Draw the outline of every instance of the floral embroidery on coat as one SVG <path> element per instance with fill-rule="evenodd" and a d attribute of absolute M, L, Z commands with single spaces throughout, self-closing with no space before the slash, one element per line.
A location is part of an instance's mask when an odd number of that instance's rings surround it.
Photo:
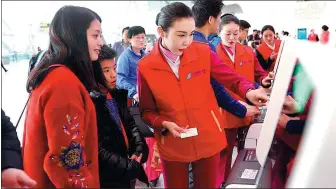
<path fill-rule="evenodd" d="M 59 156 L 53 155 L 50 156 L 49 159 L 55 161 L 59 161 L 59 166 L 64 167 L 68 170 L 77 170 L 82 166 L 84 165 L 83 161 L 83 148 L 80 144 L 80 142 L 76 142 L 72 141 L 68 147 L 62 147 Z M 77 139 L 77 138 L 79 134 L 79 130 L 77 130 L 79 123 L 72 122 L 77 120 L 78 116 L 74 117 L 74 119 L 73 120 L 69 114 L 68 113 L 65 117 L 68 125 L 64 125 L 62 126 L 63 130 L 66 135 L 72 135 L 71 139 L 73 140 Z M 71 130 L 68 129 L 70 128 Z M 83 135 L 82 138 L 84 137 Z"/>
<path fill-rule="evenodd" d="M 82 166 L 84 165 L 83 156 L 83 149 L 80 145 L 80 143 L 71 142 L 70 146 L 68 147 L 62 147 L 60 156 L 59 157 L 60 161 L 59 164 L 61 167 L 65 167 L 68 170 L 77 170 Z"/>
<path fill-rule="evenodd" d="M 66 118 L 67 124 L 64 124 L 62 128 L 63 128 L 64 133 L 68 135 L 72 135 L 72 138 L 73 140 L 77 138 L 79 134 L 79 131 L 75 129 L 77 129 L 79 125 L 79 123 L 78 122 L 74 122 L 77 120 L 78 116 L 76 116 L 72 119 L 70 115 L 68 114 L 67 113 Z"/>
<path fill-rule="evenodd" d="M 88 188 L 88 184 L 84 183 L 86 179 L 84 178 L 86 177 L 84 177 L 78 173 L 74 173 L 76 172 L 69 174 L 68 182 L 72 183 L 72 187 L 75 188 Z"/>
<path fill-rule="evenodd" d="M 79 124 L 77 120 L 78 116 L 73 117 L 73 118 L 68 114 L 64 117 L 66 118 L 66 122 L 62 127 L 63 130 L 65 134 L 71 137 L 71 140 L 75 140 L 70 142 L 69 146 L 61 148 L 59 156 L 53 155 L 52 155 L 48 158 L 53 161 L 57 161 L 59 166 L 65 168 L 69 173 L 68 182 L 70 182 L 71 183 L 73 188 L 88 188 L 88 184 L 85 183 L 85 177 L 84 177 L 78 172 L 81 166 L 88 166 L 89 162 L 84 164 L 83 152 L 83 148 L 77 137 L 78 137 L 80 132 L 78 129 Z M 84 136 L 80 137 L 83 138 Z M 75 141 L 77 140 L 78 142 Z"/>

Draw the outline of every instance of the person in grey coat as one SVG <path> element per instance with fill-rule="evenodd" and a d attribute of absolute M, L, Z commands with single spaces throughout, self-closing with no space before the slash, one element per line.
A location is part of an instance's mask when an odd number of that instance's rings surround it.
<path fill-rule="evenodd" d="M 116 63 L 120 55 L 123 51 L 127 49 L 130 44 L 128 37 L 128 32 L 130 27 L 125 27 L 124 29 L 123 27 L 122 33 L 123 39 L 121 41 L 115 42 L 112 48 L 117 52 L 117 55 L 115 59 L 115 61 Z"/>

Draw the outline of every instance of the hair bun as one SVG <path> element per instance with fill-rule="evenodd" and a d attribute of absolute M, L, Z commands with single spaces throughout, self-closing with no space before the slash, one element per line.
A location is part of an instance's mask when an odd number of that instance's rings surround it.
<path fill-rule="evenodd" d="M 155 23 L 158 27 L 159 26 L 159 22 L 160 12 L 159 12 L 156 17 Z"/>
<path fill-rule="evenodd" d="M 228 16 L 234 16 L 234 15 L 230 13 L 227 13 L 223 15 L 219 18 L 222 18 Z"/>

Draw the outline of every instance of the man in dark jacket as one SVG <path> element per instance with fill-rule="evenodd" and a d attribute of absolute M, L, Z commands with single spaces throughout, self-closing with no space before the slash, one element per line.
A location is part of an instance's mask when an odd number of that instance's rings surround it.
<path fill-rule="evenodd" d="M 32 187 L 36 185 L 36 182 L 29 177 L 23 170 L 20 142 L 18 139 L 16 129 L 11 122 L 9 117 L 5 115 L 5 111 L 1 110 L 1 143 L 2 141 L 1 149 L 2 147 L 1 170 L 2 174 L 1 175 L 2 187 L 9 188 L 19 188 Z"/>

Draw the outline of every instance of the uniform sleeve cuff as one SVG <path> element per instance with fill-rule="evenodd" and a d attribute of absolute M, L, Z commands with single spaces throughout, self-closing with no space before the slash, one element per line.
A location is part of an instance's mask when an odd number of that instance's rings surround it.
<path fill-rule="evenodd" d="M 156 117 L 152 123 L 152 124 L 154 128 L 158 128 L 162 127 L 162 125 L 163 121 L 167 121 L 167 119 L 166 118 L 162 116 L 157 116 L 159 117 Z"/>

